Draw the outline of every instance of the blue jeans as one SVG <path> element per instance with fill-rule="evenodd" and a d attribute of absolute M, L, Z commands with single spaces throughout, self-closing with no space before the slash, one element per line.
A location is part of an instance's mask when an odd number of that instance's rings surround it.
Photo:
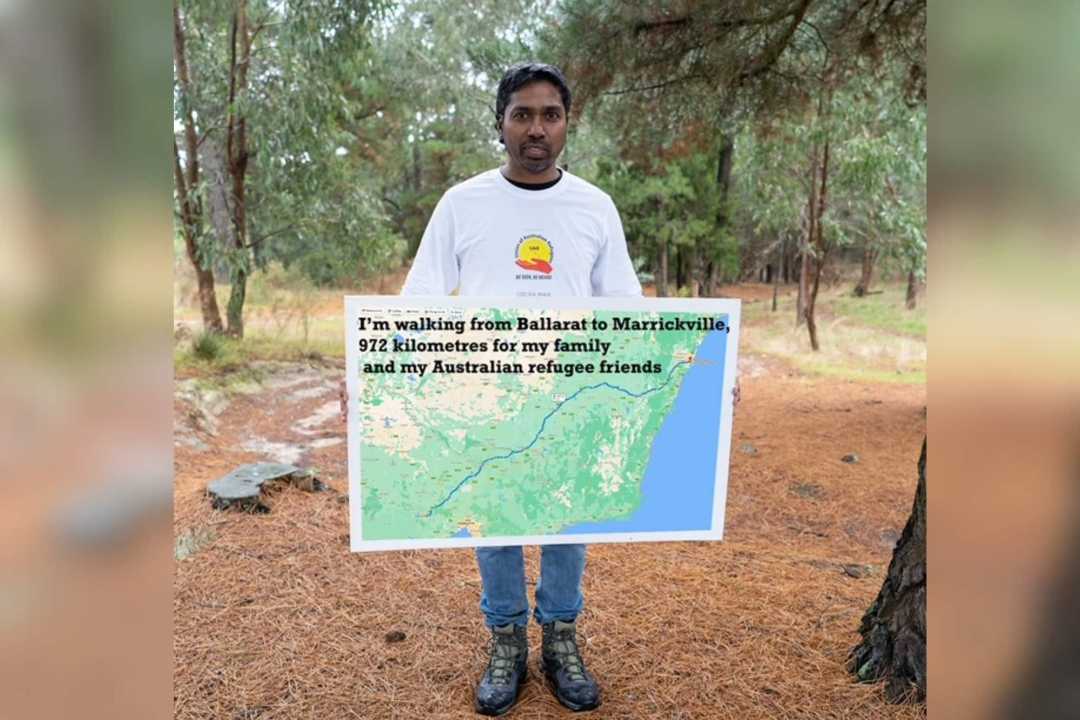
<path fill-rule="evenodd" d="M 509 624 L 526 626 L 528 622 L 529 606 L 526 588 L 523 549 L 520 545 L 497 547 L 478 547 L 476 552 L 483 588 L 480 606 L 488 626 L 493 627 Z M 536 587 L 534 617 L 539 624 L 546 624 L 554 621 L 573 622 L 583 607 L 584 601 L 581 589 L 581 581 L 584 573 L 586 549 L 584 544 L 541 545 L 541 574 Z"/>

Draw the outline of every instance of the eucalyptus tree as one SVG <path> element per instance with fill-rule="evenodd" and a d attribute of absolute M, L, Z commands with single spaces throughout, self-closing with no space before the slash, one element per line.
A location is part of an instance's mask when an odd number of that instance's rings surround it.
<path fill-rule="evenodd" d="M 850 118 L 846 135 L 844 162 L 837 167 L 838 184 L 846 190 L 837 200 L 837 217 L 849 243 L 862 246 L 862 264 L 860 277 L 852 293 L 861 297 L 869 290 L 876 262 L 903 275 L 921 277 L 925 269 L 926 237 L 926 109 L 921 104 L 913 107 L 901 102 L 889 86 L 887 79 L 870 77 L 852 89 L 856 97 L 848 98 Z"/>
<path fill-rule="evenodd" d="M 184 240 L 187 256 L 195 271 L 203 325 L 205 332 L 222 333 L 223 326 L 216 298 L 213 270 L 213 251 L 208 241 L 212 239 L 205 231 L 203 184 L 199 160 L 200 134 L 196 123 L 192 97 L 192 81 L 187 59 L 186 32 L 178 6 L 173 4 L 174 58 L 176 97 L 175 114 L 179 116 L 179 124 L 182 128 L 183 152 L 179 149 L 177 139 L 173 141 L 175 195 L 178 225 Z"/>
<path fill-rule="evenodd" d="M 364 166 L 349 160 L 344 126 L 369 112 L 380 100 L 372 76 L 371 25 L 384 9 L 382 0 L 187 0 L 174 6 L 176 125 L 181 129 L 182 147 L 174 145 L 178 203 L 186 240 L 198 273 L 208 271 L 212 263 L 227 272 L 230 285 L 226 333 L 242 337 L 246 284 L 255 260 L 295 246 L 325 258 L 329 247 L 358 264 L 386 264 L 401 242 L 389 227 L 378 203 L 372 203 Z"/>
<path fill-rule="evenodd" d="M 738 171 L 740 204 L 756 230 L 779 238 L 772 247 L 782 256 L 785 242 L 793 238 L 803 242 L 797 323 L 806 321 L 813 349 L 820 347 L 813 310 L 826 262 L 838 247 L 862 246 L 865 257 L 883 257 L 887 263 L 920 273 L 925 264 L 925 189 L 926 183 L 925 106 L 908 106 L 890 84 L 890 77 L 871 68 L 825 95 L 827 102 L 808 111 L 790 110 L 759 121 L 744 137 L 745 150 Z M 864 291 L 870 279 L 866 260 L 860 284 Z"/>

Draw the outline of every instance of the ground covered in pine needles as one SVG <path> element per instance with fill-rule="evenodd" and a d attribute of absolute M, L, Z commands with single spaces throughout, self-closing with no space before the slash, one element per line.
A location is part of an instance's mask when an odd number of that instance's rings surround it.
<path fill-rule="evenodd" d="M 346 456 L 336 397 L 339 361 L 267 364 L 241 370 L 221 388 L 186 371 L 179 373 L 176 405 L 175 500 L 175 718 L 228 720 L 473 717 L 473 685 L 484 668 L 486 635 L 478 607 L 480 582 L 471 550 L 449 550 L 354 554 L 349 552 Z M 589 667 L 602 684 L 603 706 L 589 715 L 600 718 L 924 718 L 924 708 L 886 704 L 880 686 L 855 684 L 844 666 L 861 616 L 876 595 L 913 499 L 919 450 L 926 427 L 924 386 L 809 375 L 776 357 L 747 353 L 740 360 L 742 401 L 736 412 L 724 541 L 593 546 L 589 552 L 580 635 Z M 206 484 L 244 462 L 281 459 L 316 468 L 328 489 L 313 494 L 288 486 L 272 494 L 266 515 L 213 510 L 204 493 Z M 568 717 L 543 685 L 536 669 L 540 631 L 530 626 L 532 674 L 512 718 Z M 537 578 L 538 548 L 526 550 L 529 583 Z"/>

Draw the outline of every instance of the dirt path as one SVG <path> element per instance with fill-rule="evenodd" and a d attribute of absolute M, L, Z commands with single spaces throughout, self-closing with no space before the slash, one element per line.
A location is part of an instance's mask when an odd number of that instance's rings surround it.
<path fill-rule="evenodd" d="M 862 613 L 875 596 L 915 492 L 915 463 L 925 428 L 925 387 L 809 378 L 770 358 L 748 355 L 741 359 L 742 400 L 735 422 L 725 542 L 601 545 L 590 549 L 582 630 L 589 664 L 603 685 L 604 704 L 592 718 L 920 718 L 923 710 L 885 705 L 878 688 L 852 684 L 843 666 Z M 176 410 L 175 532 L 191 555 L 175 565 L 175 689 L 177 718 L 472 718 L 472 686 L 482 669 L 485 636 L 478 607 L 479 580 L 471 550 L 349 554 L 345 445 L 336 411 L 336 379 L 343 371 L 332 365 L 265 365 L 262 380 L 224 398 L 203 398 L 192 381 L 180 382 Z M 202 493 L 206 483 L 241 463 L 276 458 L 315 467 L 330 490 L 313 495 L 289 488 L 272 497 L 270 514 L 252 515 L 213 511 Z M 533 671 L 524 695 L 510 718 L 566 718 Z M 537 576 L 536 550 L 527 553 L 530 583 Z M 529 628 L 534 649 L 539 643 L 537 628 Z M 859 462 L 840 462 L 850 452 Z"/>

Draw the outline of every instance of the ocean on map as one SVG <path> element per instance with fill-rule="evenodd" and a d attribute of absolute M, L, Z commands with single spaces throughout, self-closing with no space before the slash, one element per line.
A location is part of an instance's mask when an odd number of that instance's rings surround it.
<path fill-rule="evenodd" d="M 611 533 L 711 530 L 714 492 L 727 332 L 708 332 L 695 354 L 695 359 L 708 360 L 710 364 L 695 364 L 687 371 L 671 411 L 655 437 L 642 486 L 643 501 L 633 515 L 625 519 L 572 525 L 562 530 L 560 534 Z"/>

